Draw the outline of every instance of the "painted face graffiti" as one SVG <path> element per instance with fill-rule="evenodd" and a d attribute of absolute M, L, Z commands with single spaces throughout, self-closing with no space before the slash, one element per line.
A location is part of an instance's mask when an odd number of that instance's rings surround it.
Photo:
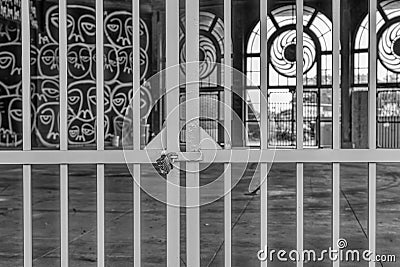
<path fill-rule="evenodd" d="M 69 144 L 89 144 L 95 142 L 95 123 L 96 119 L 95 115 L 96 101 L 96 89 L 95 82 L 90 80 L 80 81 L 70 84 L 68 91 L 68 114 L 69 118 L 68 129 Z"/>
<path fill-rule="evenodd" d="M 21 43 L 14 43 L 0 44 L 0 82 L 9 88 L 15 88 L 19 85 L 21 81 L 22 67 L 21 57 L 22 49 Z M 31 46 L 30 52 L 31 54 L 31 69 L 33 73 L 37 68 L 38 50 L 35 46 Z"/>
<path fill-rule="evenodd" d="M 126 11 L 116 11 L 107 15 L 104 24 L 104 31 L 106 36 L 109 43 L 115 46 L 120 47 L 132 46 L 133 31 L 132 20 L 132 16 L 130 12 Z M 149 34 L 148 29 L 146 25 L 142 19 L 140 19 L 139 31 L 140 37 L 140 47 L 147 51 L 149 43 Z"/>
<path fill-rule="evenodd" d="M 152 101 L 151 89 L 150 84 L 149 82 L 145 82 L 143 86 L 141 86 L 140 95 L 140 112 L 141 118 L 147 118 L 149 115 L 151 111 L 151 107 L 153 106 Z"/>
<path fill-rule="evenodd" d="M 21 43 L 8 43 L 6 44 L 0 44 L 0 80 L 5 86 L 10 87 L 15 87 L 21 80 L 21 73 L 22 69 L 21 64 Z"/>
<path fill-rule="evenodd" d="M 116 48 L 110 45 L 106 45 L 104 48 L 104 67 L 105 71 L 104 76 L 106 81 L 111 82 L 115 80 L 118 77 L 119 73 L 119 67 L 118 63 L 117 52 Z"/>
<path fill-rule="evenodd" d="M 92 61 L 92 52 L 93 46 L 89 46 L 85 44 L 73 44 L 68 46 L 67 60 L 68 62 L 68 73 L 71 78 L 76 79 L 81 79 L 88 78 L 91 69 Z"/>
<path fill-rule="evenodd" d="M 95 10 L 91 7 L 76 5 L 68 5 L 67 26 L 67 37 L 69 43 L 78 43 L 95 44 L 95 33 L 96 29 L 95 24 Z M 54 6 L 49 8 L 46 14 L 46 30 L 48 35 L 52 42 L 57 43 L 59 40 L 58 34 L 59 32 L 59 23 L 58 6 Z"/>
<path fill-rule="evenodd" d="M 68 113 L 69 137 L 71 144 L 88 144 L 95 141 L 96 97 L 96 92 L 95 9 L 84 5 L 67 5 L 67 30 Z M 59 48 L 59 13 L 58 6 L 45 6 L 46 10 L 44 25 L 45 32 L 39 32 L 36 46 L 31 45 L 31 99 L 37 109 L 36 113 L 32 111 L 32 119 L 36 123 L 33 127 L 33 133 L 40 145 L 52 147 L 59 145 L 59 135 L 58 131 L 59 123 L 59 65 L 60 61 Z M 122 10 L 105 13 L 104 34 L 105 38 L 103 59 L 104 63 L 104 82 L 105 138 L 110 137 L 116 133 L 121 132 L 123 122 L 122 118 L 132 96 L 132 81 L 133 71 L 138 67 L 133 65 L 132 43 L 133 33 L 131 12 Z M 0 23 L 0 97 L 14 96 L 20 99 L 22 95 L 21 33 L 20 26 Z M 0 116 L 0 145 L 13 145 L 14 139 L 20 143 L 22 129 L 19 117 L 22 113 L 20 100 L 15 100 L 12 104 L 11 99 L 3 98 L 0 102 L 1 107 L 7 112 Z M 140 18 L 139 28 L 140 36 L 140 77 L 143 82 L 149 67 L 148 51 L 149 47 L 149 32 L 145 22 Z M 148 112 L 146 108 L 151 101 L 151 95 L 148 90 L 142 93 L 141 106 L 142 115 Z"/>
<path fill-rule="evenodd" d="M 114 17 L 110 16 L 105 26 L 106 28 L 106 33 L 109 38 L 110 42 L 114 45 L 122 47 L 127 46 L 131 44 L 131 42 L 129 39 L 129 33 L 127 25 L 128 20 L 124 20 L 121 18 L 116 16 Z"/>
<path fill-rule="evenodd" d="M 39 67 L 38 63 L 39 49 L 36 47 L 32 45 L 31 46 L 30 55 L 31 73 L 37 73 Z"/>
<path fill-rule="evenodd" d="M 149 47 L 149 41 L 150 43 L 149 36 L 149 32 L 146 24 L 141 18 L 140 20 L 139 30 L 140 38 L 140 47 L 144 49 L 143 50 L 147 52 Z M 130 33 L 131 35 L 133 34 L 131 33 Z"/>
<path fill-rule="evenodd" d="M 111 99 L 107 103 L 109 108 L 105 113 L 107 117 L 107 122 L 109 125 L 109 132 L 106 136 L 120 135 L 122 133 L 122 129 L 124 116 L 129 105 L 130 101 L 132 98 L 132 84 L 124 84 L 117 86 L 112 90 L 111 95 L 107 98 Z"/>
<path fill-rule="evenodd" d="M 104 110 L 105 114 L 109 113 L 112 108 L 111 103 L 110 96 L 111 98 L 111 90 L 109 86 L 107 85 L 105 85 L 104 90 Z"/>
<path fill-rule="evenodd" d="M 0 23 L 0 43 L 3 44 L 3 43 L 16 42 L 20 40 L 20 32 L 21 32 L 19 28 L 11 23 Z"/>
<path fill-rule="evenodd" d="M 132 85 L 127 84 L 126 86 L 125 84 L 116 87 L 111 94 L 111 106 L 114 112 L 119 116 L 124 116 L 126 112 L 126 110 L 132 98 L 132 93 L 133 93 L 132 89 Z"/>
<path fill-rule="evenodd" d="M 120 75 L 118 76 L 118 80 L 123 83 L 131 82 L 132 80 L 132 49 L 128 47 L 126 48 L 121 48 L 118 52 L 118 63 L 120 71 Z"/>
<path fill-rule="evenodd" d="M 73 83 L 69 86 L 68 93 L 68 104 L 69 114 L 70 118 L 76 118 L 83 122 L 87 122 L 92 121 L 94 117 L 94 113 L 96 109 L 96 89 L 95 82 L 90 80 L 85 81 L 80 81 Z"/>
<path fill-rule="evenodd" d="M 19 96 L 13 95 L 7 96 L 0 96 L 0 146 L 18 145 L 22 143 L 22 100 Z"/>
<path fill-rule="evenodd" d="M 43 103 L 53 102 L 57 102 L 59 99 L 59 87 L 58 82 L 56 79 L 37 77 L 31 77 L 31 82 L 32 100 L 37 102 L 39 106 Z"/>
<path fill-rule="evenodd" d="M 95 142 L 95 119 L 91 119 L 93 120 L 87 122 L 83 122 L 77 118 L 71 121 L 68 125 L 68 135 L 69 143 L 72 144 L 91 144 L 91 143 Z"/>
<path fill-rule="evenodd" d="M 109 44 L 105 44 L 104 47 L 104 81 L 109 84 L 114 83 L 119 75 L 120 75 L 120 70 L 118 62 L 118 58 L 117 56 L 118 52 L 117 49 L 113 46 Z M 91 76 L 91 77 L 94 81 L 96 77 L 96 56 L 95 49 L 93 49 L 92 52 Z"/>
<path fill-rule="evenodd" d="M 35 132 L 40 141 L 42 145 L 54 147 L 59 145 L 59 102 L 49 102 L 51 103 L 46 103 L 40 106 L 36 113 L 36 125 Z"/>
<path fill-rule="evenodd" d="M 59 73 L 59 48 L 57 44 L 47 44 L 42 47 L 39 52 L 39 72 L 41 76 L 50 77 L 58 77 Z"/>
<path fill-rule="evenodd" d="M 121 48 L 118 52 L 118 63 L 120 72 L 118 78 L 116 79 L 122 83 L 127 83 L 132 82 L 133 59 L 133 55 L 132 50 L 130 47 L 124 47 L 126 48 Z M 140 69 L 141 79 L 145 79 L 144 78 L 147 73 L 148 67 L 148 57 L 146 52 L 142 49 L 140 49 Z"/>
<path fill-rule="evenodd" d="M 104 120 L 104 131 L 105 139 L 107 139 L 111 137 L 112 137 L 112 132 L 111 134 L 109 129 L 110 127 L 110 119 L 109 117 L 105 115 Z"/>

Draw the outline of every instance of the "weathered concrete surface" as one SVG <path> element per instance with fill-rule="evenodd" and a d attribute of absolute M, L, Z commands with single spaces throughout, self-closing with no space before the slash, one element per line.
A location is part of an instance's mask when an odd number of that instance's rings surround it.
<path fill-rule="evenodd" d="M 34 266 L 60 266 L 59 168 L 55 166 L 34 166 L 32 175 L 33 231 L 33 244 Z M 95 166 L 70 166 L 69 189 L 69 212 L 70 266 L 96 266 L 96 173 Z M 106 266 L 132 266 L 132 228 L 132 180 L 125 165 L 106 166 Z M 304 190 L 304 248 L 318 250 L 326 249 L 331 245 L 332 185 L 331 168 L 329 164 L 305 165 Z M 269 248 L 290 250 L 296 247 L 296 181 L 294 164 L 274 164 L 269 175 L 269 208 L 268 221 Z M 21 266 L 23 257 L 22 174 L 22 166 L 0 166 L 0 266 Z M 259 175 L 258 169 L 250 165 L 239 184 L 232 190 L 233 266 L 258 266 L 257 254 L 260 242 L 260 196 L 245 196 L 252 173 Z M 366 164 L 346 164 L 341 167 L 341 237 L 347 239 L 350 249 L 367 249 L 368 243 L 364 231 L 368 234 L 368 185 Z M 400 164 L 378 165 L 377 194 L 377 252 L 395 254 L 400 261 Z M 142 252 L 143 266 L 165 266 L 166 238 L 166 205 L 142 193 Z M 201 207 L 201 266 L 223 266 L 224 251 L 223 246 L 223 199 Z M 213 165 L 201 174 L 202 184 L 213 181 L 223 170 L 221 165 Z M 185 242 L 185 210 L 182 208 L 181 223 L 182 267 L 186 261 Z M 142 179 L 151 179 L 157 174 L 150 165 L 142 165 Z M 315 263 L 307 263 L 306 266 L 330 266 L 329 261 Z M 275 260 L 270 266 L 294 266 L 294 263 L 280 263 Z M 354 263 L 344 263 L 340 266 L 366 266 L 366 262 Z M 384 263 L 383 266 L 398 266 L 398 263 Z M 234 167 L 234 176 L 239 168 Z"/>

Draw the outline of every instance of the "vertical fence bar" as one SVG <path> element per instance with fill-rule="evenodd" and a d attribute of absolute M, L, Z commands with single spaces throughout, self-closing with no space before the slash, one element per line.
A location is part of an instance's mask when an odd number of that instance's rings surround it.
<path fill-rule="evenodd" d="M 338 163 L 333 163 L 332 174 L 333 183 L 332 181 L 333 188 L 332 191 L 333 204 L 332 202 L 333 207 L 332 218 L 332 248 L 335 250 L 339 250 L 338 244 L 337 243 L 340 237 L 340 164 Z M 336 267 L 340 266 L 340 261 L 334 261 L 332 266 Z"/>
<path fill-rule="evenodd" d="M 186 34 L 185 38 L 186 46 L 186 110 L 186 151 L 189 152 L 199 151 L 200 138 L 199 119 L 199 63 L 199 0 L 186 0 Z M 186 183 L 186 201 L 187 209 L 186 214 L 187 218 L 186 222 L 187 252 L 187 266 L 200 267 L 200 210 L 199 206 L 200 202 L 199 179 L 199 162 L 187 162 Z"/>
<path fill-rule="evenodd" d="M 59 102 L 60 108 L 60 150 L 64 151 L 68 150 L 68 122 L 67 120 L 68 116 L 67 112 L 68 108 L 67 100 L 68 98 L 68 93 L 67 88 L 68 84 L 67 79 L 67 19 L 67 0 L 60 0 L 59 3 L 59 76 L 60 98 Z"/>
<path fill-rule="evenodd" d="M 179 92 L 179 68 L 179 0 L 169 0 L 166 4 L 166 95 L 166 104 L 167 144 L 168 151 L 179 151 L 179 107 Z M 167 264 L 168 267 L 180 266 L 180 206 L 179 173 L 179 168 L 173 168 L 167 177 Z"/>
<path fill-rule="evenodd" d="M 96 3 L 96 59 L 96 99 L 97 103 L 96 107 L 97 133 L 97 150 L 100 151 L 104 150 L 104 72 L 104 36 L 103 32 L 104 18 L 104 7 L 103 0 L 97 0 Z"/>
<path fill-rule="evenodd" d="M 369 251 L 371 251 L 372 255 L 372 257 L 375 257 L 376 253 L 376 163 L 370 163 L 368 164 L 369 170 L 368 168 L 369 176 L 368 174 L 369 186 L 369 202 L 368 200 L 369 208 L 368 232 L 369 246 Z M 375 265 L 375 261 L 370 261 L 369 263 L 369 267 L 374 267 Z"/>
<path fill-rule="evenodd" d="M 133 202 L 134 209 L 133 218 L 134 222 L 133 229 L 133 234 L 134 232 L 133 239 L 134 237 L 133 245 L 134 267 L 141 267 L 141 194 L 140 179 L 141 171 L 140 164 L 134 164 L 133 167 L 134 176 L 135 178 L 133 182 L 133 198 L 134 204 Z"/>
<path fill-rule="evenodd" d="M 140 0 L 132 0 L 132 20 L 133 32 L 132 36 L 133 62 L 133 93 L 134 97 L 132 102 L 133 120 L 132 122 L 133 126 L 133 150 L 140 150 L 140 118 L 141 120 L 140 111 L 140 92 L 141 88 L 140 79 Z M 134 164 L 133 167 L 134 176 L 133 187 L 133 227 L 133 244 L 134 266 L 137 267 L 141 266 L 141 197 L 140 180 L 141 164 Z"/>
<path fill-rule="evenodd" d="M 297 149 L 303 149 L 303 0 L 296 0 L 296 137 Z"/>
<path fill-rule="evenodd" d="M 225 194 L 224 199 L 224 241 L 225 239 L 224 248 L 224 267 L 231 267 L 232 257 L 232 220 L 231 216 L 232 210 L 232 197 L 231 190 L 232 186 L 231 182 L 232 174 L 232 163 L 226 163 L 224 167 L 225 170 L 224 175 L 224 190 Z"/>
<path fill-rule="evenodd" d="M 369 132 L 368 136 L 369 140 L 369 149 L 376 149 L 376 111 L 377 89 L 376 85 L 377 83 L 377 41 L 376 22 L 377 4 L 377 0 L 369 0 L 369 110 L 368 108 L 369 114 Z"/>
<path fill-rule="evenodd" d="M 297 149 L 303 149 L 303 0 L 296 0 L 296 104 L 296 139 Z M 303 163 L 297 163 L 297 210 L 297 250 L 302 256 L 303 247 L 304 229 L 303 222 L 304 218 L 303 195 L 304 192 L 303 187 L 304 180 L 303 179 Z M 297 266 L 303 266 L 303 260 L 297 262 Z"/>
<path fill-rule="evenodd" d="M 23 195 L 24 229 L 24 267 L 32 266 L 32 223 L 31 194 L 31 165 L 23 165 Z"/>
<path fill-rule="evenodd" d="M 332 91 L 333 99 L 332 97 L 333 119 L 333 149 L 340 149 L 341 145 L 340 131 L 340 87 L 340 55 L 340 4 L 336 0 L 332 0 L 333 26 L 333 32 L 332 55 L 333 69 L 332 76 L 333 74 L 332 83 Z"/>
<path fill-rule="evenodd" d="M 369 138 L 369 149 L 376 150 L 376 118 L 377 80 L 377 37 L 376 26 L 377 0 L 370 0 L 369 3 L 369 92 L 369 105 L 368 109 L 369 127 L 368 140 Z M 376 163 L 369 163 L 369 214 L 368 227 L 369 249 L 374 257 L 376 254 Z M 375 261 L 370 261 L 368 266 L 373 267 L 375 266 Z"/>
<path fill-rule="evenodd" d="M 332 72 L 333 77 L 332 82 L 332 91 L 333 99 L 332 97 L 333 117 L 333 149 L 340 149 L 340 135 L 341 131 L 340 126 L 340 70 L 339 66 L 340 62 L 340 1 L 332 0 L 333 31 L 332 46 L 332 55 L 333 59 Z M 332 222 L 332 247 L 335 251 L 339 249 L 337 243 L 340 237 L 340 163 L 333 163 L 332 174 L 332 197 L 333 201 Z M 333 261 L 333 267 L 340 267 L 340 261 Z"/>
<path fill-rule="evenodd" d="M 304 183 L 303 178 L 303 170 L 304 164 L 302 163 L 297 163 L 297 169 L 296 167 L 297 173 L 296 172 L 297 182 L 297 250 L 300 255 L 302 255 L 303 249 L 303 241 L 304 235 L 303 231 L 304 227 L 303 228 L 304 219 L 303 215 L 304 211 L 303 204 L 304 191 L 303 186 Z M 297 262 L 297 266 L 303 266 L 303 261 L 301 260 Z"/>
<path fill-rule="evenodd" d="M 60 103 L 59 101 L 60 109 L 60 151 L 68 151 L 68 117 L 67 112 L 68 108 L 67 101 L 68 96 L 67 71 L 67 0 L 60 0 L 59 3 L 59 85 Z M 69 266 L 68 231 L 69 226 L 68 211 L 69 204 L 68 203 L 68 165 L 62 164 L 60 167 L 60 213 L 61 235 L 61 266 L 65 267 Z"/>
<path fill-rule="evenodd" d="M 29 1 L 21 1 L 22 7 L 22 23 L 21 27 L 22 33 L 22 88 L 23 120 L 23 150 L 27 151 L 31 150 L 31 104 L 30 75 L 30 12 Z"/>
<path fill-rule="evenodd" d="M 104 66 L 104 37 L 103 33 L 104 25 L 104 7 L 103 0 L 98 0 L 96 3 L 96 73 L 96 115 L 97 139 L 96 137 L 97 145 L 97 151 L 101 151 L 104 150 L 104 72 L 103 74 Z M 105 238 L 105 214 L 104 205 L 105 201 L 104 182 L 104 174 L 105 168 L 104 164 L 97 164 L 97 259 L 97 265 L 100 267 L 105 267 L 105 244 L 104 246 Z"/>
<path fill-rule="evenodd" d="M 22 94 L 23 116 L 23 150 L 27 151 L 31 150 L 31 104 L 30 81 L 30 10 L 30 1 L 21 1 L 22 17 L 22 26 L 21 24 L 22 32 Z M 32 204 L 31 200 L 32 196 L 31 187 L 31 165 L 23 165 L 23 211 L 24 233 L 24 267 L 32 266 Z"/>
<path fill-rule="evenodd" d="M 261 87 L 260 104 L 261 120 L 260 124 L 261 150 L 265 150 L 268 149 L 269 127 L 268 122 L 269 118 L 268 113 L 268 67 L 267 30 L 268 0 L 260 0 L 260 46 L 261 50 L 260 59 L 260 82 Z M 260 179 L 261 185 L 260 191 L 261 197 L 261 235 L 261 249 L 265 249 L 267 247 L 268 239 L 268 231 L 267 227 L 268 223 L 268 199 L 267 195 L 268 189 L 268 183 L 267 179 L 268 171 L 268 163 L 261 163 L 261 175 Z M 261 266 L 265 267 L 268 265 L 267 261 L 261 261 Z"/>
<path fill-rule="evenodd" d="M 69 208 L 68 199 L 68 185 L 69 181 L 68 176 L 68 165 L 62 164 L 60 167 L 60 201 L 61 235 L 61 267 L 65 267 L 69 266 L 69 252 L 68 246 L 69 248 L 68 231 L 69 224 L 68 213 L 68 206 Z"/>
<path fill-rule="evenodd" d="M 105 224 L 104 217 L 105 219 L 104 204 L 104 164 L 97 164 L 97 252 L 98 256 L 97 265 L 100 267 L 105 267 L 105 257 L 104 244 L 105 240 L 104 236 Z"/>
<path fill-rule="evenodd" d="M 232 0 L 224 0 L 224 42 L 225 40 L 224 49 L 224 122 L 224 149 L 232 149 L 231 139 L 232 141 L 232 66 Z M 232 176 L 232 163 L 225 163 L 224 170 L 225 168 L 224 177 L 224 236 L 224 261 L 225 267 L 231 267 L 232 239 L 231 234 L 232 220 L 231 216 L 232 208 L 232 199 L 231 190 L 232 186 L 231 182 Z"/>

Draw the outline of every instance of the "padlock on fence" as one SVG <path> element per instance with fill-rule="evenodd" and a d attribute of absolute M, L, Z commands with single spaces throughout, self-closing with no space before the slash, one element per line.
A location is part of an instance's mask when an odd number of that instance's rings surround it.
<path fill-rule="evenodd" d="M 177 154 L 173 152 L 167 153 L 164 151 L 163 151 L 160 157 L 157 159 L 155 164 L 154 165 L 158 173 L 164 177 L 173 169 L 173 166 L 174 160 L 178 158 L 178 156 Z"/>

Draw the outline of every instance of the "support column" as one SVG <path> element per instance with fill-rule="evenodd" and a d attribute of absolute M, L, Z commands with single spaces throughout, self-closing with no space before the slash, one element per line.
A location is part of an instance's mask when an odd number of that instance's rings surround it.
<path fill-rule="evenodd" d="M 341 82 L 341 148 L 352 148 L 351 131 L 351 102 L 350 95 L 352 75 L 353 71 L 351 67 L 351 31 L 350 27 L 351 25 L 349 0 L 341 0 L 341 7 L 342 7 L 340 16 L 341 18 L 341 30 L 340 34 L 341 38 Z"/>

